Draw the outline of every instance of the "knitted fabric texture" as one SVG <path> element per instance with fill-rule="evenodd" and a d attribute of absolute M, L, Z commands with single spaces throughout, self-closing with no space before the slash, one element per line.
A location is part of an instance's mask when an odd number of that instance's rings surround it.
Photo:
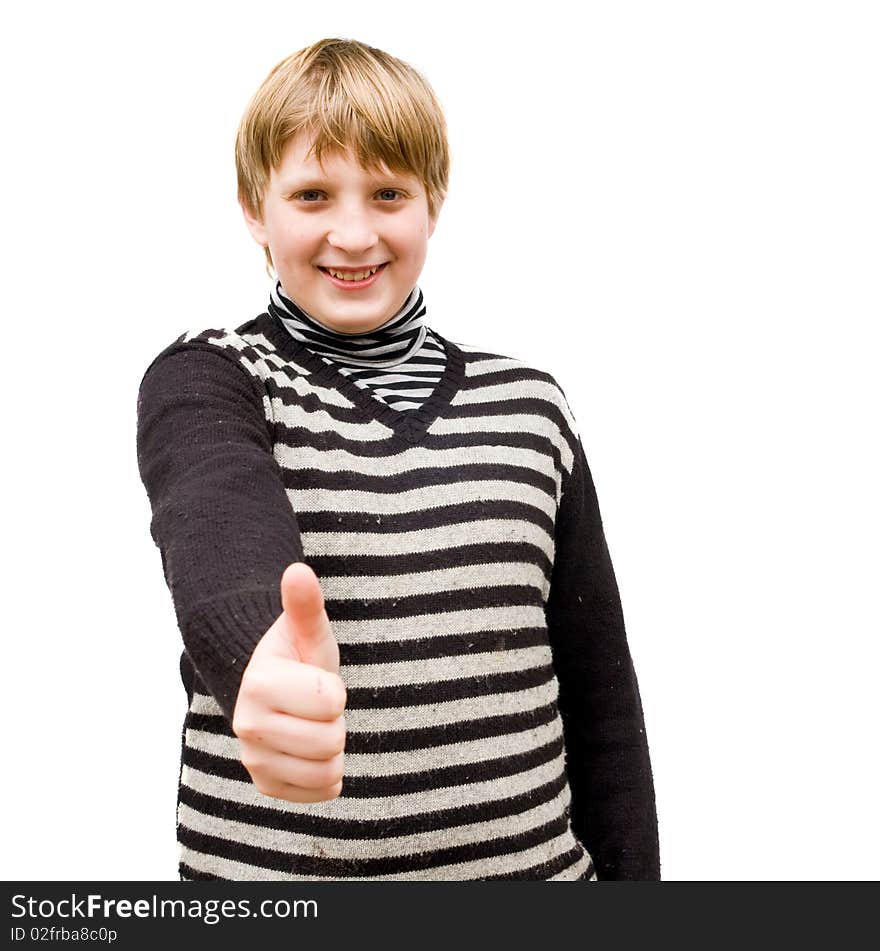
<path fill-rule="evenodd" d="M 517 360 L 436 337 L 447 355 L 442 376 L 428 400 L 403 413 L 380 401 L 290 335 L 276 318 L 265 313 L 234 331 L 211 329 L 186 333 L 154 360 L 141 383 L 138 412 L 138 463 L 153 509 L 151 532 L 159 548 L 185 646 L 180 668 L 190 701 L 183 732 L 178 808 L 180 876 L 189 879 L 266 880 L 434 880 L 658 878 L 659 865 L 653 785 L 640 698 L 592 481 L 569 404 L 554 378 Z M 242 674 L 256 643 L 281 612 L 279 580 L 286 565 L 305 560 L 319 576 L 347 687 L 345 776 L 341 797 L 332 801 L 298 805 L 258 793 L 244 767 L 230 723 Z"/>

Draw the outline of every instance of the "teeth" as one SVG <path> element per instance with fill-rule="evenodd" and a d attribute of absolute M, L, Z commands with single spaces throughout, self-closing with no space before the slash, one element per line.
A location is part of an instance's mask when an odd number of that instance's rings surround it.
<path fill-rule="evenodd" d="M 374 273 L 378 270 L 378 266 L 368 270 L 353 272 L 342 272 L 327 268 L 328 272 L 336 278 L 346 281 L 358 281 L 363 280 Z"/>

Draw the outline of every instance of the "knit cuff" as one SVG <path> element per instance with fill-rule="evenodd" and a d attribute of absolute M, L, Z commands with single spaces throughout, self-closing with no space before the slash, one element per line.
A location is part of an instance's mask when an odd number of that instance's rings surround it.
<path fill-rule="evenodd" d="M 199 604 L 188 618 L 179 622 L 186 649 L 202 681 L 217 702 L 230 725 L 243 674 L 258 642 L 282 612 L 280 591 L 278 587 L 238 592 Z"/>

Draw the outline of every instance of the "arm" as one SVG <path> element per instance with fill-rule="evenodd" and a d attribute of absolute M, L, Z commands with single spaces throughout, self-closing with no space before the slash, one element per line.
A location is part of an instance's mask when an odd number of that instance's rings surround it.
<path fill-rule="evenodd" d="M 605 538 L 591 474 L 578 436 L 572 471 L 565 479 L 556 526 L 556 551 L 547 608 L 548 627 L 560 689 L 559 705 L 563 723 L 569 781 L 572 793 L 572 829 L 593 857 L 599 879 L 656 880 L 660 877 L 658 835 L 652 772 L 637 681 L 627 644 L 619 593 Z"/>
<path fill-rule="evenodd" d="M 299 530 L 272 453 L 272 440 L 257 383 L 234 358 L 206 343 L 175 343 L 156 358 L 142 380 L 138 400 L 137 449 L 139 470 L 152 506 L 151 534 L 161 553 L 164 572 L 172 596 L 184 645 L 204 684 L 217 701 L 230 724 L 243 673 L 258 642 L 282 612 L 279 582 L 288 563 L 304 560 Z"/>

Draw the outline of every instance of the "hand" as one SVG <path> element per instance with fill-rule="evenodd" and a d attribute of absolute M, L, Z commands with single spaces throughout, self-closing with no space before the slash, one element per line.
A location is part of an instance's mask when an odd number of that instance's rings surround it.
<path fill-rule="evenodd" d="M 331 630 L 318 578 L 307 564 L 299 562 L 287 566 L 281 581 L 282 613 L 258 642 L 244 673 L 233 714 L 232 728 L 240 743 L 242 761 L 258 790 L 265 795 L 294 802 L 313 802 L 336 799 L 341 794 L 346 730 L 343 714 L 348 695 L 339 674 L 339 648 Z"/>

